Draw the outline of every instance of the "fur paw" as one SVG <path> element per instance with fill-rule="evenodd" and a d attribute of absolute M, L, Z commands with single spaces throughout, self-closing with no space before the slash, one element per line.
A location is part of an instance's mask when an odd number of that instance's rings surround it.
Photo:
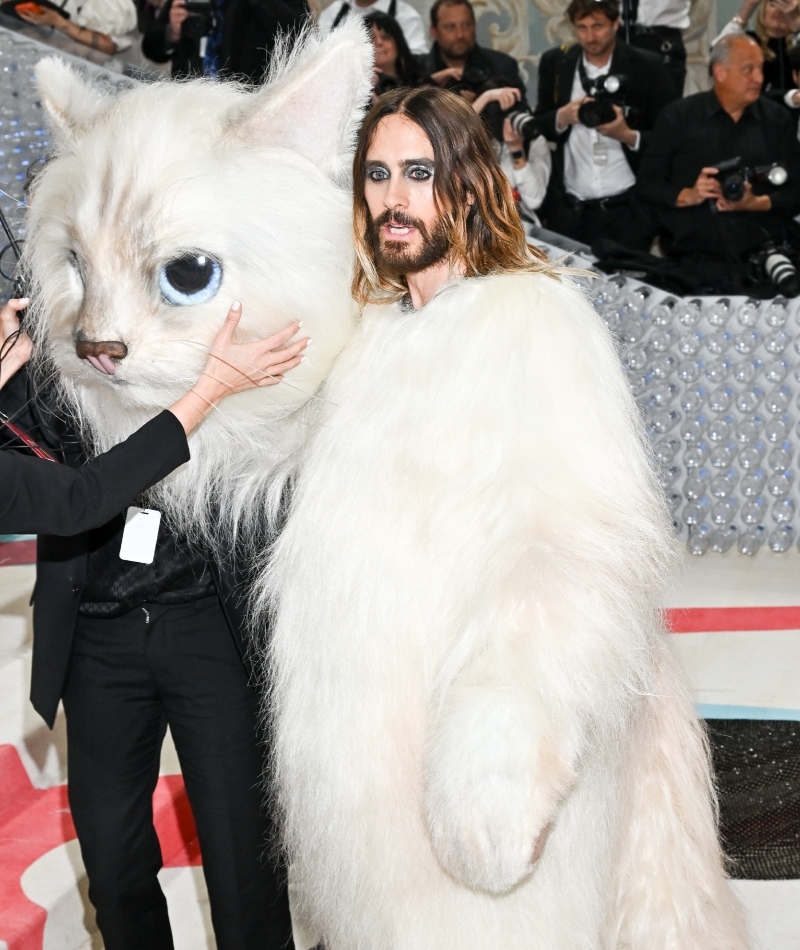
<path fill-rule="evenodd" d="M 547 834 L 558 805 L 576 777 L 537 730 L 528 710 L 512 698 L 483 695 L 474 702 L 461 702 L 442 717 L 429 747 L 426 799 L 426 817 L 433 847 L 442 866 L 461 883 L 473 889 L 497 893 L 507 892 L 531 873 L 545 845 Z"/>

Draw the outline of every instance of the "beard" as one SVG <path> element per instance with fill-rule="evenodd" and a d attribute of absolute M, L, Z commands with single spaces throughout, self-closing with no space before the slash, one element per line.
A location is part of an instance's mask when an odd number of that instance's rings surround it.
<path fill-rule="evenodd" d="M 442 219 L 439 218 L 433 231 L 429 233 L 425 224 L 420 220 L 398 211 L 387 210 L 376 219 L 372 220 L 369 227 L 369 236 L 373 257 L 378 273 L 383 277 L 398 278 L 423 271 L 445 259 L 449 253 L 450 245 Z M 388 223 L 415 228 L 421 236 L 421 246 L 414 252 L 406 242 L 381 240 L 381 228 Z"/>

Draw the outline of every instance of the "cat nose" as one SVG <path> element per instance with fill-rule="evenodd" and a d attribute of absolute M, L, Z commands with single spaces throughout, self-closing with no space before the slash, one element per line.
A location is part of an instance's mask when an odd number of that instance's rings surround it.
<path fill-rule="evenodd" d="M 96 341 L 78 340 L 75 345 L 76 352 L 79 358 L 88 360 L 98 371 L 106 375 L 113 376 L 117 370 L 114 360 L 122 360 L 127 356 L 128 350 L 126 344 L 120 341 Z"/>
<path fill-rule="evenodd" d="M 104 354 L 113 359 L 122 360 L 127 356 L 128 350 L 127 346 L 123 342 L 117 341 L 91 341 L 81 340 L 76 343 L 76 352 L 79 358 L 83 359 L 87 359 L 92 356 L 99 357 Z"/>

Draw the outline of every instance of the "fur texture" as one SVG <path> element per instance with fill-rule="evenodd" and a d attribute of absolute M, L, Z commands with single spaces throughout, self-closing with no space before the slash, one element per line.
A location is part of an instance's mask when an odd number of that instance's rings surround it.
<path fill-rule="evenodd" d="M 738 910 L 727 886 L 717 843 L 713 797 L 703 736 L 666 650 L 656 605 L 677 554 L 663 499 L 652 478 L 637 415 L 611 343 L 590 306 L 566 283 L 539 274 L 456 281 L 418 313 L 404 314 L 398 306 L 371 307 L 326 384 L 326 415 L 303 451 L 290 517 L 262 579 L 262 603 L 272 602 L 276 623 L 269 648 L 276 773 L 288 845 L 305 915 L 316 922 L 328 950 L 480 950 L 497 946 L 515 950 L 738 950 L 746 945 Z M 535 844 L 549 828 L 542 856 L 534 863 Z"/>
<path fill-rule="evenodd" d="M 370 47 L 357 22 L 320 41 L 311 34 L 258 94 L 200 81 L 144 87 L 107 99 L 56 60 L 40 64 L 41 94 L 59 134 L 59 151 L 36 188 L 25 253 L 34 288 L 32 316 L 42 372 L 57 373 L 66 403 L 100 450 L 118 441 L 177 397 L 198 376 L 210 341 L 233 298 L 244 302 L 244 332 L 263 335 L 300 316 L 315 341 L 307 362 L 283 386 L 229 399 L 192 437 L 193 464 L 166 481 L 154 498 L 186 532 L 214 540 L 242 526 L 264 526 L 267 507 L 290 467 L 298 473 L 289 521 L 264 569 L 253 614 L 257 630 L 274 611 L 274 636 L 264 647 L 278 799 L 302 913 L 335 950 L 743 950 L 743 926 L 725 880 L 717 842 L 713 793 L 703 735 L 666 647 L 655 604 L 677 556 L 668 518 L 650 470 L 639 421 L 610 340 L 592 310 L 568 282 L 534 275 L 474 279 L 449 285 L 420 313 L 404 314 L 397 306 L 369 307 L 352 338 L 350 202 L 343 175 L 370 79 Z M 161 264 L 186 250 L 203 250 L 221 262 L 224 274 L 218 295 L 204 305 L 169 307 L 157 290 Z M 125 342 L 130 352 L 111 379 L 74 354 L 77 335 Z"/>
<path fill-rule="evenodd" d="M 121 440 L 187 390 L 201 373 L 209 346 L 232 301 L 243 302 L 242 336 L 266 336 L 298 318 L 313 341 L 305 362 L 281 385 L 229 398 L 191 438 L 193 463 L 164 481 L 151 498 L 185 534 L 219 538 L 218 528 L 261 527 L 269 489 L 315 412 L 317 387 L 354 328 L 354 308 L 348 291 L 352 272 L 351 200 L 345 172 L 369 89 L 371 46 L 359 24 L 351 24 L 324 41 L 311 34 L 274 69 L 271 83 L 255 94 L 228 83 L 197 82 L 145 84 L 112 99 L 84 81 L 78 73 L 54 57 L 38 63 L 40 92 L 58 137 L 57 154 L 38 179 L 30 216 L 25 262 L 32 277 L 31 327 L 37 344 L 40 375 L 55 372 L 68 410 L 79 419 L 86 437 L 100 452 Z M 172 307 L 158 292 L 160 266 L 186 250 L 203 251 L 222 263 L 222 283 L 215 297 L 202 304 Z M 129 351 L 113 377 L 104 376 L 75 354 L 76 337 L 125 342 Z M 314 261 L 302 280 L 297 280 L 298 263 Z"/>

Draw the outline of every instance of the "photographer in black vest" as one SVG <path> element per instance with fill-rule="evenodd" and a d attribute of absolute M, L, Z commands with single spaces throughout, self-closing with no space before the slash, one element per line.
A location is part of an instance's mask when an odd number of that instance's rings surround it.
<path fill-rule="evenodd" d="M 630 247 L 648 251 L 655 229 L 633 194 L 642 147 L 662 108 L 675 98 L 673 83 L 656 55 L 628 46 L 618 38 L 619 12 L 617 0 L 572 0 L 567 10 L 578 40 L 576 46 L 555 48 L 543 54 L 539 68 L 538 101 L 536 111 L 545 137 L 557 144 L 549 190 L 542 213 L 546 227 L 588 244 L 600 237 L 608 237 Z"/>

